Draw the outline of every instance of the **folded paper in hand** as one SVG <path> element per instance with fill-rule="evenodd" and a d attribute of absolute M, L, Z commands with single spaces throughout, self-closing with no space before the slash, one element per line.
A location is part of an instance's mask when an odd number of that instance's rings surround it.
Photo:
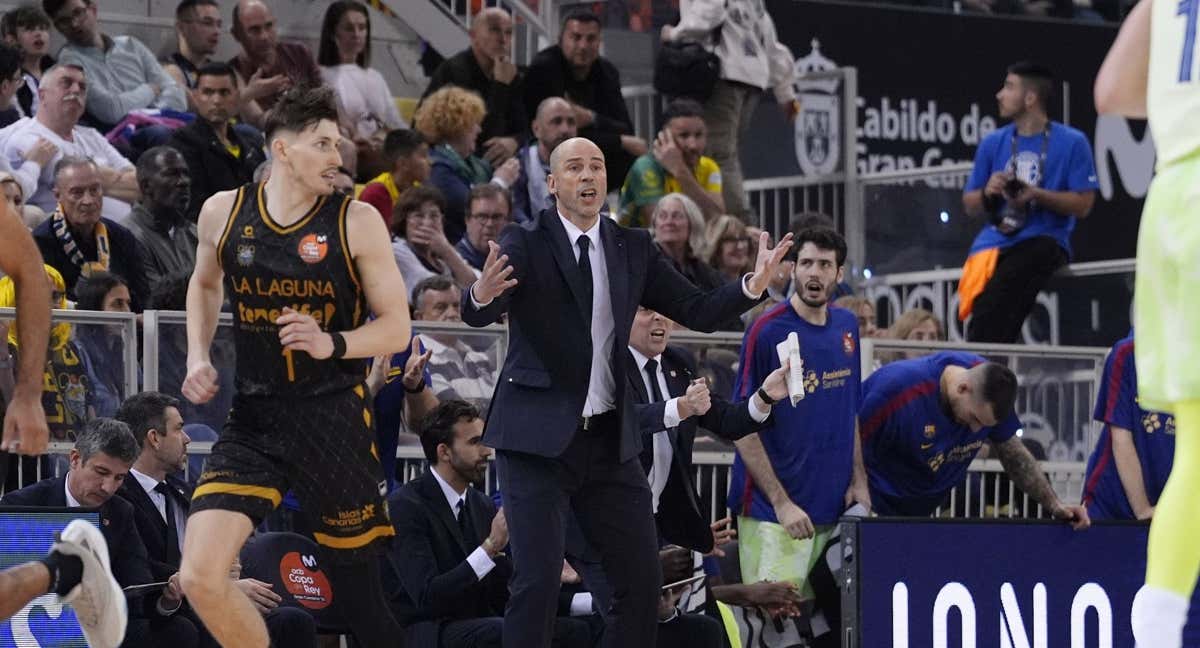
<path fill-rule="evenodd" d="M 800 348 L 797 333 L 791 332 L 785 340 L 776 345 L 776 349 L 781 364 L 790 363 L 787 375 L 787 383 L 790 401 L 793 408 L 805 395 L 805 391 L 803 375 L 803 363 L 800 353 Z"/>

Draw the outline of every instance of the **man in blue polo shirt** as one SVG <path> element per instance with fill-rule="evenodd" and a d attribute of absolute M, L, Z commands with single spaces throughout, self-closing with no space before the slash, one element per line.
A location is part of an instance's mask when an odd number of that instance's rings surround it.
<path fill-rule="evenodd" d="M 1015 435 L 1021 425 L 1013 410 L 1017 386 L 1016 376 L 1007 368 L 970 353 L 944 352 L 889 364 L 872 374 L 864 383 L 864 398 L 860 416 L 863 454 L 875 511 L 883 515 L 928 516 L 965 477 L 969 465 L 985 442 L 990 441 L 1007 474 L 1017 487 L 1040 504 L 1056 518 L 1069 521 L 1077 530 L 1089 526 L 1088 514 L 1082 506 L 1062 504 L 1034 458 Z"/>
<path fill-rule="evenodd" d="M 1086 217 L 1093 205 L 1098 182 L 1090 145 L 1084 133 L 1048 118 L 1047 110 L 1054 86 L 1053 75 L 1046 67 L 1026 61 L 1010 66 L 1004 84 L 996 96 L 1000 116 L 1012 122 L 984 137 L 977 150 L 973 171 L 964 189 L 963 202 L 966 213 L 989 220 L 972 244 L 959 286 L 959 320 L 974 315 L 967 327 L 967 339 L 976 342 L 1016 343 L 1025 319 L 1050 277 L 1071 258 L 1070 236 L 1077 218 Z"/>
<path fill-rule="evenodd" d="M 730 478 L 729 507 L 739 515 L 739 555 L 743 582 L 790 581 L 801 587 L 801 597 L 813 597 L 807 580 L 812 567 L 823 554 L 838 518 L 853 500 L 870 507 L 856 428 L 858 408 L 861 402 L 859 337 L 856 315 L 847 310 L 829 307 L 830 296 L 842 277 L 847 248 L 844 239 L 832 229 L 819 227 L 800 230 L 792 240 L 797 251 L 793 280 L 796 290 L 790 299 L 763 313 L 744 336 L 740 362 L 741 370 L 735 382 L 735 400 L 748 399 L 771 372 L 781 366 L 775 346 L 794 332 L 798 335 L 803 366 L 805 395 L 793 408 L 784 403 L 774 409 L 769 426 L 736 442 L 738 452 Z"/>
<path fill-rule="evenodd" d="M 1175 446 L 1175 423 L 1173 415 L 1141 409 L 1137 396 L 1137 375 L 1134 359 L 1134 337 L 1132 333 L 1115 344 L 1106 361 L 1093 418 L 1105 425 L 1088 464 L 1083 501 L 1093 519 L 1147 520 L 1153 517 L 1158 500 L 1172 469 Z"/>

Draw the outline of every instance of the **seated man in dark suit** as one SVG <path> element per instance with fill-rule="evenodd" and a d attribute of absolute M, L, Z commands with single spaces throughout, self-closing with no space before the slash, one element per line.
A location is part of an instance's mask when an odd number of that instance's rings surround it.
<path fill-rule="evenodd" d="M 46 479 L 20 490 L 6 494 L 0 502 L 7 505 L 61 507 L 71 506 L 98 509 L 101 521 L 100 528 L 110 549 L 110 565 L 117 582 L 123 587 L 154 582 L 147 552 L 136 527 L 132 505 L 114 496 L 139 453 L 138 444 L 126 424 L 113 419 L 98 418 L 89 422 L 77 438 L 75 446 L 70 452 L 70 470 L 62 477 Z M 176 575 L 163 588 L 130 600 L 128 626 L 122 648 L 196 648 L 199 644 L 197 627 L 188 619 L 175 614 L 182 606 L 182 592 Z"/>
<path fill-rule="evenodd" d="M 125 399 L 115 417 L 127 425 L 141 444 L 141 451 L 130 470 L 130 477 L 122 483 L 116 495 L 132 504 L 135 524 L 147 550 L 151 572 L 156 582 L 177 578 L 181 559 L 181 551 L 192 492 L 191 486 L 173 474 L 182 470 L 188 459 L 186 450 L 190 439 L 185 431 L 177 399 L 158 392 L 142 392 Z M 303 610 L 292 607 L 279 607 L 280 596 L 272 591 L 270 585 L 254 579 L 241 579 L 236 582 L 264 616 L 273 645 L 299 648 L 315 646 L 316 628 L 314 619 Z M 192 621 L 199 632 L 201 645 L 216 647 L 216 643 L 189 606 L 184 605 L 178 614 Z"/>
<path fill-rule="evenodd" d="M 489 498 L 470 484 L 483 482 L 492 449 L 482 445 L 483 422 L 476 408 L 463 400 L 445 400 L 422 420 L 420 440 L 431 469 L 395 491 L 389 498 L 389 508 L 397 534 L 388 558 L 398 583 L 389 588 L 389 599 L 398 619 L 406 628 L 404 645 L 449 648 L 500 647 L 511 562 L 502 552 L 509 540 L 503 510 L 498 512 Z M 558 617 L 554 628 L 554 645 L 563 648 L 592 646 L 598 626 L 581 619 Z"/>

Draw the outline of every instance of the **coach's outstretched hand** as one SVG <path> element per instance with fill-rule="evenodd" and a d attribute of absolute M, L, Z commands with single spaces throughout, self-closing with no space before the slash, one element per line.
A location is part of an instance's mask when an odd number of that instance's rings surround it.
<path fill-rule="evenodd" d="M 470 289 L 475 301 L 482 305 L 486 305 L 505 291 L 517 285 L 517 280 L 510 278 L 513 271 L 512 266 L 508 265 L 508 256 L 500 254 L 500 246 L 493 241 L 489 241 L 489 252 L 480 276 Z"/>
<path fill-rule="evenodd" d="M 219 379 L 217 371 L 209 361 L 195 363 L 188 367 L 188 371 L 181 389 L 182 394 L 191 402 L 198 405 L 208 402 L 217 394 L 219 387 Z"/>
<path fill-rule="evenodd" d="M 1069 522 L 1074 530 L 1083 530 L 1090 527 L 1090 518 L 1085 507 L 1080 505 L 1066 505 L 1060 504 L 1050 512 L 1054 518 L 1059 520 Z"/>
<path fill-rule="evenodd" d="M 759 239 L 758 252 L 754 273 L 748 278 L 747 287 L 750 293 L 756 295 L 761 295 L 767 288 L 778 267 L 793 245 L 791 232 L 785 235 L 773 249 L 769 247 L 770 235 L 766 232 L 762 232 Z"/>

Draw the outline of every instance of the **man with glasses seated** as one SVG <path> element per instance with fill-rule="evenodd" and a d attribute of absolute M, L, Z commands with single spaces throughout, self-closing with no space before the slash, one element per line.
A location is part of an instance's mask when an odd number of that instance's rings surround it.
<path fill-rule="evenodd" d="M 511 221 L 512 199 L 508 191 L 490 183 L 473 187 L 469 195 L 467 214 L 465 220 L 466 231 L 455 247 L 460 256 L 474 269 L 482 271 L 489 249 L 489 242 L 497 240 L 501 229 Z"/>
<path fill-rule="evenodd" d="M 163 63 L 164 70 L 182 87 L 187 90 L 189 110 L 195 111 L 195 104 L 190 91 L 195 90 L 199 80 L 198 70 L 213 61 L 212 57 L 219 46 L 222 23 L 220 8 L 216 0 L 183 0 L 177 6 L 175 12 L 175 30 L 177 42 L 177 50 L 167 56 Z"/>

